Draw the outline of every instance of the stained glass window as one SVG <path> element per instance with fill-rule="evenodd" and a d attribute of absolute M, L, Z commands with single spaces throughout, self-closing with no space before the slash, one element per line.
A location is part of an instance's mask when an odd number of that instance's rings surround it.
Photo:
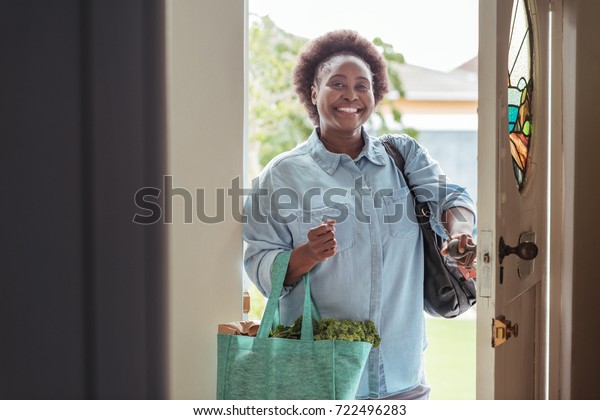
<path fill-rule="evenodd" d="M 528 156 L 530 146 L 532 129 L 531 108 L 531 102 L 533 85 L 532 74 L 532 51 L 531 22 L 527 2 L 523 0 L 514 0 L 511 22 L 508 59 L 508 133 L 513 167 L 519 190 L 522 191 L 526 180 Z"/>

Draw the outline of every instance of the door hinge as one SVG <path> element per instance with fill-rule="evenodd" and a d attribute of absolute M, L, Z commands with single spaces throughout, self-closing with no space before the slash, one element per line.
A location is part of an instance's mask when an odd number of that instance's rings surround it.
<path fill-rule="evenodd" d="M 499 346 L 505 343 L 509 338 L 518 336 L 518 325 L 516 322 L 513 326 L 511 321 L 506 320 L 504 316 L 498 316 L 497 318 L 492 320 L 492 347 L 494 348 Z"/>

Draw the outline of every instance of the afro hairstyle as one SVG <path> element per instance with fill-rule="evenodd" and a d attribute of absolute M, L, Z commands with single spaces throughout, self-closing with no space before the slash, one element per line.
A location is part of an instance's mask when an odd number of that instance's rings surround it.
<path fill-rule="evenodd" d="M 371 70 L 373 81 L 373 91 L 375 104 L 378 104 L 388 91 L 388 82 L 386 61 L 374 44 L 354 30 L 345 29 L 328 32 L 308 42 L 299 54 L 298 61 L 294 70 L 293 77 L 294 87 L 312 122 L 316 127 L 319 123 L 319 116 L 316 106 L 313 105 L 311 97 L 311 89 L 322 66 L 327 63 L 334 57 L 347 54 L 354 55 L 363 60 Z"/>

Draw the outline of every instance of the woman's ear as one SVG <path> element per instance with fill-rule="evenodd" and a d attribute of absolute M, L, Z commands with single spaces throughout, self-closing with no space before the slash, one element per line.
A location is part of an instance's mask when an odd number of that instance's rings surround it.
<path fill-rule="evenodd" d="M 317 101 L 317 89 L 313 84 L 311 87 L 311 96 L 312 104 L 315 105 L 316 105 Z"/>

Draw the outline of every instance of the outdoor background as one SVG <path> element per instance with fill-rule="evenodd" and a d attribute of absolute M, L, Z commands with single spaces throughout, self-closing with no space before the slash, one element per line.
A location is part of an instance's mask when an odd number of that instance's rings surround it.
<path fill-rule="evenodd" d="M 367 9 L 364 3 L 354 0 L 326 2 L 307 0 L 299 7 L 288 1 L 249 0 L 249 109 L 248 180 L 254 179 L 265 165 L 276 155 L 306 140 L 313 127 L 293 91 L 291 76 L 298 52 L 307 40 L 333 29 L 354 28 L 375 43 L 386 57 L 392 89 L 369 122 L 367 129 L 370 134 L 378 135 L 388 132 L 405 132 L 416 138 L 440 164 L 451 180 L 465 187 L 475 200 L 477 191 L 477 0 L 452 1 L 432 0 L 425 2 L 371 0 Z M 428 347 L 425 353 L 427 376 L 432 388 L 431 399 L 475 399 L 475 309 L 454 320 L 427 318 Z M 252 307 L 248 319 L 260 319 L 265 300 L 246 277 L 246 286 L 251 295 Z M 428 10 L 437 10 L 434 17 Z M 361 13 L 347 13 L 351 9 Z"/>

